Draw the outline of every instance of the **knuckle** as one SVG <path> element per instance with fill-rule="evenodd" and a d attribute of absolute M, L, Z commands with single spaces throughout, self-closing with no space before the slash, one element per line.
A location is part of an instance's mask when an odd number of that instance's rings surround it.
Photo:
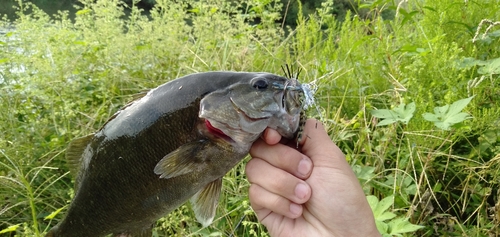
<path fill-rule="evenodd" d="M 277 162 L 280 167 L 287 167 L 293 164 L 296 159 L 293 157 L 297 157 L 297 151 L 294 149 L 289 147 L 285 147 L 280 153 L 279 157 Z"/>
<path fill-rule="evenodd" d="M 257 176 L 258 174 L 259 169 L 261 169 L 263 164 L 261 163 L 263 162 L 262 160 L 257 158 L 254 158 L 247 162 L 247 163 L 245 167 L 245 172 L 250 182 L 253 182 Z"/>
<path fill-rule="evenodd" d="M 259 186 L 255 184 L 251 184 L 249 190 L 249 197 L 251 204 L 255 202 L 257 198 L 261 195 L 259 195 L 260 188 Z"/>

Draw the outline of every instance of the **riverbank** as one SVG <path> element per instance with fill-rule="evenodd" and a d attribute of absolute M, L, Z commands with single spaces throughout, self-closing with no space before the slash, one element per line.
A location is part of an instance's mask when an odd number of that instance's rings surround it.
<path fill-rule="evenodd" d="M 132 100 L 137 93 L 191 73 L 211 71 L 260 71 L 281 74 L 281 67 L 286 64 L 302 69 L 299 80 L 306 83 L 314 81 L 318 87 L 315 97 L 329 135 L 338 144 L 357 175 L 374 211 L 379 230 L 387 236 L 500 236 L 500 181 L 500 73 L 498 65 L 500 54 L 500 24 L 500 6 L 491 2 L 451 0 L 433 1 L 407 1 L 409 5 L 389 5 L 398 13 L 392 21 L 382 17 L 383 10 L 393 1 L 377 1 L 385 4 L 367 6 L 374 17 L 368 19 L 349 14 L 342 23 L 331 14 L 333 5 L 324 5 L 312 15 L 298 15 L 297 28 L 281 27 L 281 8 L 266 1 L 256 1 L 249 7 L 230 5 L 238 1 L 190 1 L 192 7 L 177 0 L 165 0 L 148 18 L 137 8 L 126 17 L 120 6 L 89 0 L 89 6 L 75 19 L 53 20 L 42 13 L 26 16 L 13 27 L 6 23 L 1 36 L 10 38 L 0 43 L 0 72 L 8 81 L 0 87 L 0 235 L 40 236 L 61 219 L 74 193 L 73 184 L 64 155 L 70 140 L 95 132 L 119 109 Z M 267 236 L 266 230 L 258 221 L 249 206 L 248 193 L 249 183 L 245 176 L 245 161 L 223 178 L 223 189 L 214 223 L 206 228 L 198 224 L 189 206 L 183 206 L 155 223 L 154 236 Z M 315 109 L 307 115 L 317 116 Z"/>

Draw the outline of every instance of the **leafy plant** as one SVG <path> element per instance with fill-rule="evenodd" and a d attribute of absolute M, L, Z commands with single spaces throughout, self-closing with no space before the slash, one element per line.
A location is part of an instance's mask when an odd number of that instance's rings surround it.
<path fill-rule="evenodd" d="M 71 201 L 72 187 L 62 155 L 69 140 L 93 132 L 138 92 L 190 73 L 212 70 L 281 72 L 281 66 L 286 63 L 302 67 L 301 82 L 314 82 L 319 86 L 315 97 L 331 136 L 346 155 L 367 194 L 381 198 L 393 196 L 376 210 L 385 232 L 407 236 L 500 236 L 500 225 L 492 211 L 498 203 L 500 134 L 498 127 L 500 115 L 500 83 L 498 70 L 500 5 L 492 1 L 397 1 L 383 0 L 360 2 L 326 0 L 322 5 L 304 3 L 302 12 L 297 1 L 253 0 L 242 3 L 235 1 L 186 1 L 158 0 L 149 12 L 117 0 L 81 0 L 74 11 L 51 15 L 24 1 L 15 0 L 18 10 L 15 21 L 0 20 L 0 111 L 0 149 L 6 156 L 0 155 L 0 228 L 6 235 L 35 236 L 44 232 L 62 218 L 62 213 L 56 214 Z M 266 236 L 266 230 L 253 215 L 249 205 L 243 162 L 226 175 L 218 213 L 213 225 L 204 229 L 195 221 L 192 211 L 184 206 L 158 221 L 154 230 L 155 236 L 230 236 Z M 406 229 L 409 221 L 424 227 L 412 232 L 399 232 Z M 298 17 L 291 24 L 282 18 L 285 11 L 288 16 Z M 470 117 L 466 129 L 453 129 Z M 419 111 L 434 111 L 425 116 L 415 116 L 417 106 Z M 474 96 L 474 103 L 463 101 L 464 97 Z"/>
<path fill-rule="evenodd" d="M 0 153 L 7 162 L 0 161 L 0 169 L 4 170 L 8 170 L 10 175 L 0 175 L 0 183 L 3 183 L 4 188 L 12 192 L 13 196 L 9 198 L 4 199 L 5 203 L 2 212 L 6 212 L 19 206 L 28 206 L 26 208 L 31 215 L 31 224 L 33 225 L 35 234 L 39 235 L 39 220 L 37 206 L 43 200 L 42 195 L 47 188 L 49 188 L 63 176 L 57 177 L 57 174 L 51 174 L 46 170 L 54 170 L 55 168 L 46 166 L 34 167 L 26 172 L 22 168 L 18 163 L 11 158 L 0 149 Z M 14 232 L 19 228 L 20 224 L 15 224 L 7 227 L 0 231 L 0 233 Z M 40 185 L 36 185 L 34 181 L 42 178 L 44 180 Z"/>
<path fill-rule="evenodd" d="M 387 210 L 394 204 L 394 196 L 390 196 L 386 197 L 379 201 L 377 197 L 373 196 L 367 196 L 368 202 L 373 211 L 376 223 L 377 228 L 381 234 L 385 237 L 390 236 L 403 236 L 400 234 L 406 233 L 413 232 L 422 228 L 424 226 L 414 225 L 407 220 L 410 218 L 402 217 L 395 218 L 397 215 L 394 213 Z"/>
<path fill-rule="evenodd" d="M 10 232 L 14 232 L 19 228 L 20 224 L 14 224 L 16 225 L 12 225 L 2 230 L 0 230 L 0 234 L 5 234 Z"/>
<path fill-rule="evenodd" d="M 411 103 L 407 105 L 403 103 L 402 103 L 393 109 L 391 110 L 386 109 L 372 110 L 370 112 L 374 117 L 384 119 L 378 123 L 377 126 L 382 126 L 392 124 L 396 122 L 401 122 L 404 124 L 408 124 L 408 123 L 413 116 L 416 108 L 416 106 L 414 102 Z"/>
<path fill-rule="evenodd" d="M 434 114 L 430 113 L 424 113 L 423 115 L 424 119 L 428 121 L 433 122 L 435 126 L 441 129 L 445 130 L 449 130 L 454 125 L 463 122 L 464 120 L 472 118 L 468 113 L 461 112 L 470 102 L 474 96 L 456 101 L 450 105 L 446 105 L 441 107 L 434 108 Z"/>
<path fill-rule="evenodd" d="M 462 68 L 470 68 L 475 66 L 479 66 L 478 70 L 477 68 L 477 73 L 483 75 L 488 75 L 486 76 L 500 74 L 500 58 L 498 58 L 487 60 L 479 60 L 472 58 L 466 58 L 464 59 L 463 59 L 459 66 Z"/>

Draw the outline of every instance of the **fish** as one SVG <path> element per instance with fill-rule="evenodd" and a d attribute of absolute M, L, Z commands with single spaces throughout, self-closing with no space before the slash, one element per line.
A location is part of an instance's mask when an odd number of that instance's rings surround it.
<path fill-rule="evenodd" d="M 191 74 L 171 81 L 147 92 L 118 111 L 95 133 L 70 141 L 66 153 L 67 165 L 75 176 L 75 194 L 62 220 L 46 233 L 47 237 L 113 236 L 151 236 L 152 228 L 156 221 L 190 200 L 197 220 L 204 226 L 208 226 L 213 220 L 222 186 L 222 177 L 247 155 L 253 142 L 257 140 L 266 128 L 273 128 L 286 138 L 294 138 L 304 122 L 303 109 L 304 88 L 298 80 L 264 72 L 240 72 L 216 71 Z"/>

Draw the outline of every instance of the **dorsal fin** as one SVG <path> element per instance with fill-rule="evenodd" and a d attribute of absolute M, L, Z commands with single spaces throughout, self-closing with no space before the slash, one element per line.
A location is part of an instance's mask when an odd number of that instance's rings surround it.
<path fill-rule="evenodd" d="M 132 100 L 130 101 L 124 106 L 119 110 L 116 112 L 110 117 L 108 119 L 102 126 L 102 127 L 106 126 L 107 123 L 112 120 L 122 111 L 133 104 L 134 103 L 139 100 L 146 96 L 149 92 L 151 90 L 144 90 L 136 94 L 132 95 Z"/>
<path fill-rule="evenodd" d="M 134 101 L 138 100 L 142 98 L 148 94 L 150 90 L 148 89 L 144 89 L 146 90 L 141 90 L 139 93 L 135 94 L 132 95 L 132 101 Z"/>
<path fill-rule="evenodd" d="M 70 142 L 67 148 L 65 157 L 67 161 L 67 165 L 75 180 L 78 175 L 79 170 L 81 165 L 82 156 L 83 152 L 91 140 L 94 136 L 94 134 L 91 134 L 86 136 L 78 138 L 75 139 Z"/>

